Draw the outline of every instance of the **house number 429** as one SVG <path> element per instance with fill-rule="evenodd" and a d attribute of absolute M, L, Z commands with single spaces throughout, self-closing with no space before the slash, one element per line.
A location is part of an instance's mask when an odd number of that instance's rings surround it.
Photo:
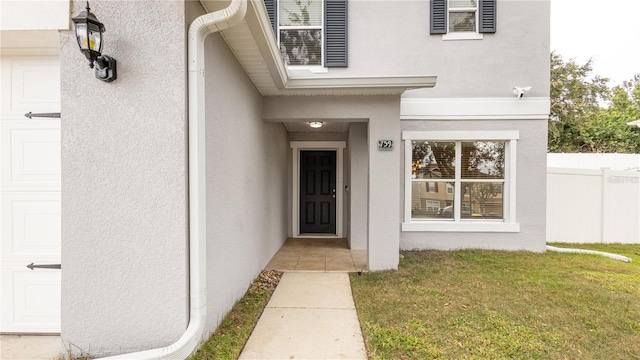
<path fill-rule="evenodd" d="M 378 150 L 392 150 L 393 146 L 393 141 L 391 140 L 379 140 L 378 143 Z"/>

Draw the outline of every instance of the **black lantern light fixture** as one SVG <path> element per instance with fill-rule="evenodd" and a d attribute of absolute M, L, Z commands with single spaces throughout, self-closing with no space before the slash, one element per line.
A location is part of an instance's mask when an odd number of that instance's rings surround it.
<path fill-rule="evenodd" d="M 106 31 L 104 25 L 96 18 L 94 14 L 90 12 L 89 2 L 87 1 L 86 10 L 71 19 L 74 22 L 77 41 L 81 51 L 89 61 L 89 66 L 95 69 L 95 76 L 99 79 L 106 82 L 111 82 L 117 78 L 116 65 L 116 60 L 108 56 L 101 53 L 103 45 L 103 33 Z"/>

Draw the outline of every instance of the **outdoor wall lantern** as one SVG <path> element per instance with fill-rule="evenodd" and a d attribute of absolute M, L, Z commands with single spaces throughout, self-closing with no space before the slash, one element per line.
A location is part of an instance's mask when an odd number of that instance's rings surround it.
<path fill-rule="evenodd" d="M 90 68 L 95 68 L 95 77 L 106 82 L 111 82 L 117 78 L 116 65 L 116 60 L 109 56 L 101 54 L 103 43 L 103 33 L 106 31 L 104 25 L 90 11 L 88 0 L 86 10 L 71 19 L 74 22 L 77 41 L 81 51 L 89 61 Z"/>

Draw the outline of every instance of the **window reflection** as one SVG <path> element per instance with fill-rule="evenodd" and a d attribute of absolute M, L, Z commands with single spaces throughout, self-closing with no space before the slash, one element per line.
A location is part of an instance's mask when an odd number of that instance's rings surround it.
<path fill-rule="evenodd" d="M 453 204 L 454 200 L 453 183 L 441 181 L 414 181 L 412 184 L 412 218 L 421 219 L 430 219 L 453 218 Z"/>
<path fill-rule="evenodd" d="M 412 178 L 416 179 L 431 178 L 453 179 L 455 176 L 455 142 L 440 142 L 418 141 L 412 141 Z"/>

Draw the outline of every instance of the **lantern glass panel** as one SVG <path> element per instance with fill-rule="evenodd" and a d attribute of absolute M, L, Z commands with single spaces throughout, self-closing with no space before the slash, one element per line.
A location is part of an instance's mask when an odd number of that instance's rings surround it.
<path fill-rule="evenodd" d="M 89 43 L 90 49 L 94 51 L 101 52 L 102 50 L 102 33 L 100 32 L 100 28 L 97 24 L 89 23 Z"/>
<path fill-rule="evenodd" d="M 77 23 L 75 24 L 76 28 L 76 34 L 77 40 L 79 47 L 83 50 L 88 50 L 89 48 L 89 43 L 88 39 L 89 37 L 87 33 L 87 24 L 85 23 Z"/>

